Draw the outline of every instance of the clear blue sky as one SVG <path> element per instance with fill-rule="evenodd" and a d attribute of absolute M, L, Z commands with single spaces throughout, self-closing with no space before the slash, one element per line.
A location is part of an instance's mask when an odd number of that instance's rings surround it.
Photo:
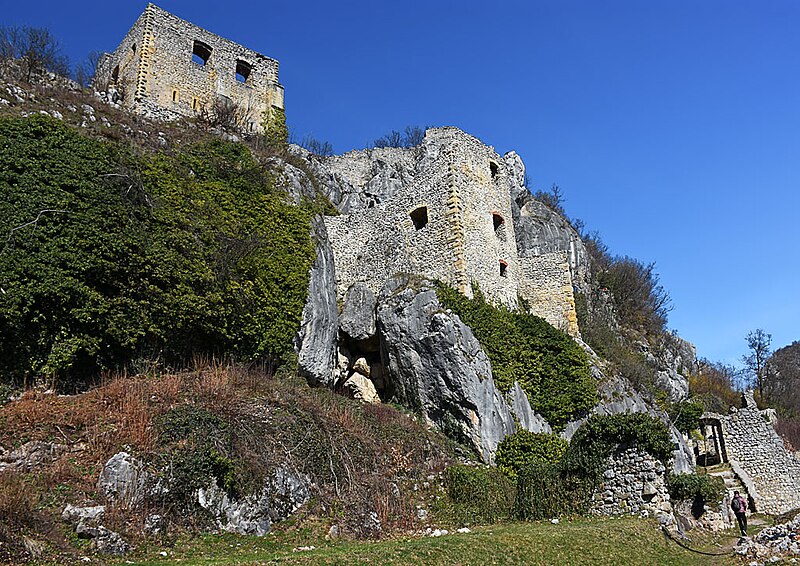
<path fill-rule="evenodd" d="M 337 153 L 361 147 L 390 130 L 411 125 L 456 125 L 503 152 L 514 149 L 523 157 L 535 189 L 558 183 L 565 193 L 567 212 L 598 231 L 613 252 L 653 262 L 675 305 L 669 325 L 698 346 L 699 356 L 735 363 L 745 351 L 745 333 L 759 327 L 772 334 L 775 347 L 800 339 L 800 266 L 797 222 L 800 199 L 800 1 L 782 0 L 742 2 L 730 0 L 532 1 L 494 2 L 417 0 L 385 1 L 226 2 L 162 0 L 159 5 L 183 18 L 279 60 L 290 129 L 297 139 L 309 134 L 332 143 Z M 146 5 L 144 1 L 4 1 L 0 23 L 50 27 L 74 62 L 93 49 L 112 50 Z"/>

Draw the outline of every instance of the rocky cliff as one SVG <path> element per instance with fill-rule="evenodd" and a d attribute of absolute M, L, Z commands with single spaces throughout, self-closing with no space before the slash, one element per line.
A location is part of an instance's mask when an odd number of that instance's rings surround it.
<path fill-rule="evenodd" d="M 421 146 L 410 148 L 379 148 L 323 158 L 293 147 L 341 215 L 317 220 L 314 231 L 319 257 L 311 273 L 312 282 L 298 343 L 301 373 L 313 384 L 327 385 L 364 400 L 402 403 L 451 436 L 471 446 L 489 463 L 500 441 L 519 427 L 536 432 L 552 430 L 544 418 L 533 410 L 519 383 L 503 394 L 494 383 L 490 361 L 468 326 L 439 303 L 430 281 L 437 279 L 470 294 L 461 281 L 466 274 L 495 302 L 519 309 L 518 296 L 524 297 L 534 312 L 580 339 L 576 322 L 574 292 L 589 294 L 593 284 L 588 250 L 569 221 L 534 198 L 524 185 L 525 165 L 514 151 L 502 156 L 455 128 L 429 130 Z M 601 401 L 594 411 L 600 414 L 643 411 L 657 415 L 671 426 L 664 414 L 594 356 L 593 367 Z M 651 352 L 648 343 L 641 346 L 657 368 L 659 384 L 677 401 L 689 393 L 683 371 L 694 362 L 694 351 L 690 344 L 676 340 L 677 346 Z M 676 470 L 684 473 L 693 469 L 693 456 L 681 434 L 672 427 Z M 287 185 L 296 196 L 309 192 L 308 181 L 294 171 L 287 175 Z M 411 213 L 424 206 L 424 224 L 420 226 Z M 564 434 L 567 438 L 582 420 L 567 426 Z M 483 267 L 503 265 L 504 272 Z M 339 308 L 332 308 L 334 295 Z"/>

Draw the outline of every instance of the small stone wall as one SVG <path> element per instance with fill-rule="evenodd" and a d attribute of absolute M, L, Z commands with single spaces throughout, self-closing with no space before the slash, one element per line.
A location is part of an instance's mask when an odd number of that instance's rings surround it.
<path fill-rule="evenodd" d="M 775 431 L 772 425 L 757 407 L 751 391 L 743 395 L 743 408 L 735 409 L 728 416 L 719 416 L 728 459 L 739 466 L 755 488 L 756 494 L 750 493 L 756 504 L 756 511 L 772 514 L 780 514 L 800 508 L 800 461 L 787 451 L 781 438 Z"/>
<path fill-rule="evenodd" d="M 666 484 L 666 470 L 665 465 L 649 454 L 634 447 L 621 446 L 608 458 L 605 472 L 603 485 L 595 492 L 590 513 L 597 515 L 637 515 L 646 513 L 652 515 L 659 513 L 672 513 L 672 507 Z"/>
<path fill-rule="evenodd" d="M 578 327 L 571 275 L 569 265 L 568 252 L 552 252 L 538 256 L 526 257 L 521 257 L 520 262 L 523 275 L 520 286 L 520 294 L 528 300 L 532 313 L 543 318 L 552 325 L 574 336 L 578 335 Z"/>

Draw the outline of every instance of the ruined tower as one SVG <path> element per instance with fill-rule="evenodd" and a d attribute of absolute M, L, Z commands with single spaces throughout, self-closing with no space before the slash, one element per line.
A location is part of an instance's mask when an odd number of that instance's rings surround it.
<path fill-rule="evenodd" d="M 122 106 L 156 119 L 171 120 L 182 117 L 193 117 L 201 114 L 212 115 L 227 112 L 241 129 L 250 132 L 262 132 L 264 123 L 270 112 L 282 111 L 284 106 L 284 90 L 278 79 L 279 62 L 223 38 L 149 3 L 142 14 L 113 53 L 103 55 L 99 63 L 94 86 L 97 90 L 115 89 Z"/>

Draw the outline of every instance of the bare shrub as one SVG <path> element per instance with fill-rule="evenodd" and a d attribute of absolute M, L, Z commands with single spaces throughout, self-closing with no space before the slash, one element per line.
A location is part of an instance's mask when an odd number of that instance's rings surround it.
<path fill-rule="evenodd" d="M 35 505 L 34 495 L 31 489 L 23 482 L 22 478 L 19 474 L 8 471 L 4 471 L 0 473 L 0 523 L 4 523 L 8 525 L 25 525 L 30 522 Z"/>
<path fill-rule="evenodd" d="M 62 53 L 59 42 L 48 29 L 23 26 L 2 26 L 0 30 L 0 59 L 4 62 L 14 59 L 20 61 L 19 72 L 19 78 L 30 82 L 34 75 L 48 71 L 64 76 L 68 76 L 69 70 L 68 58 Z"/>

